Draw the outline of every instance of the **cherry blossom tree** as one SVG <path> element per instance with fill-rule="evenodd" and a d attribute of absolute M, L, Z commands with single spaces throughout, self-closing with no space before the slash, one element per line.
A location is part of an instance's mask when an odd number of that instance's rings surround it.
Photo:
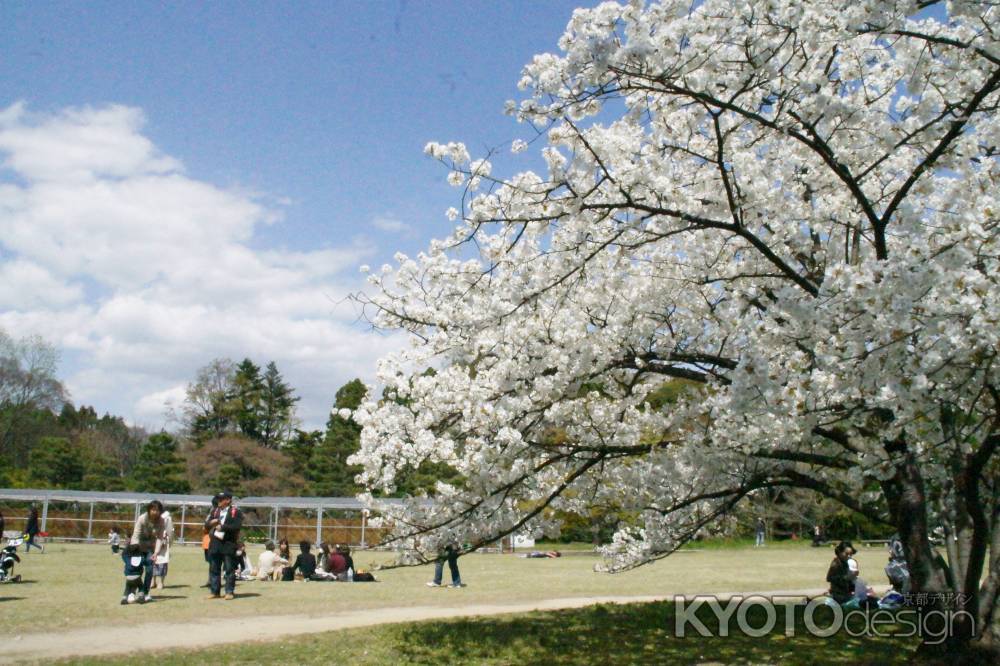
<path fill-rule="evenodd" d="M 462 482 L 438 485 L 433 503 L 419 499 L 388 511 L 394 538 L 415 540 L 430 552 L 450 538 L 474 547 L 514 531 L 551 532 L 555 515 L 608 505 L 638 517 L 621 528 L 605 551 L 612 570 L 627 569 L 669 554 L 754 493 L 777 487 L 806 488 L 900 532 L 917 591 L 954 593 L 966 615 L 949 647 L 998 641 L 1000 573 L 1000 148 L 1000 7 L 989 2 L 689 0 L 651 5 L 607 3 L 574 13 L 555 54 L 538 55 L 523 71 L 524 99 L 507 110 L 536 131 L 545 167 L 502 178 L 460 143 L 429 144 L 426 151 L 449 168 L 448 180 L 465 191 L 455 230 L 420 254 L 370 276 L 371 293 L 362 297 L 377 326 L 410 332 L 413 346 L 380 362 L 378 379 L 386 391 L 370 397 L 353 415 L 363 428 L 361 449 L 352 461 L 365 466 L 361 478 L 373 491 L 392 491 L 398 470 L 427 461 L 448 464 Z M 668 381 L 693 385 L 656 409 L 648 398 Z M 529 144 L 516 140 L 511 149 L 527 161 Z"/>

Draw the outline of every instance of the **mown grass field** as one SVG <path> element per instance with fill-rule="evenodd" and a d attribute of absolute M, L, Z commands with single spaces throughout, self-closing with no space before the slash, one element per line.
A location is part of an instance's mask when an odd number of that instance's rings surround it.
<path fill-rule="evenodd" d="M 155 630 L 155 624 L 189 621 L 254 621 L 255 617 L 290 614 L 318 616 L 363 609 L 512 603 L 557 598 L 662 595 L 820 588 L 833 551 L 794 544 L 752 548 L 715 548 L 682 553 L 634 571 L 613 575 L 593 572 L 598 557 L 579 553 L 552 560 L 530 560 L 504 554 L 462 556 L 459 563 L 468 588 L 435 590 L 424 585 L 431 575 L 430 565 L 378 571 L 379 583 L 240 583 L 234 602 L 205 601 L 206 566 L 199 548 L 174 547 L 166 589 L 150 605 L 119 606 L 122 562 L 104 546 L 49 544 L 46 554 L 22 555 L 23 584 L 0 587 L 0 607 L 5 613 L 0 638 L 30 641 L 32 633 L 117 625 L 135 626 L 137 631 Z M 582 663 L 586 662 L 645 663 L 666 661 L 714 663 L 897 663 L 913 644 L 897 640 L 825 639 L 777 634 L 763 638 L 673 639 L 672 604 L 656 603 L 392 625 L 302 636 L 274 642 L 235 645 L 190 652 L 182 642 L 174 652 L 157 654 L 161 663 L 315 663 L 339 659 L 344 663 Z M 862 549 L 859 558 L 863 576 L 874 585 L 887 584 L 882 569 L 886 559 L 883 548 Z M 390 561 L 387 553 L 355 553 L 359 569 Z"/>

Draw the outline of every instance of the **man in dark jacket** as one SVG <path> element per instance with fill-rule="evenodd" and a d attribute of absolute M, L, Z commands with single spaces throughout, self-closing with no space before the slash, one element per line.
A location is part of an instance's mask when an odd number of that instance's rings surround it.
<path fill-rule="evenodd" d="M 209 575 L 210 599 L 220 599 L 222 583 L 222 570 L 225 569 L 225 600 L 234 599 L 237 561 L 237 545 L 243 520 L 243 514 L 237 507 L 233 506 L 231 493 L 224 491 L 216 495 L 217 506 L 213 508 L 205 522 L 205 526 L 210 536 L 209 553 Z"/>

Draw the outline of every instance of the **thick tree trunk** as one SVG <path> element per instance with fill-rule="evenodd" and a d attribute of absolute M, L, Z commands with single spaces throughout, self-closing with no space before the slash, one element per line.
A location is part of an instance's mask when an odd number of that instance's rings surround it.
<path fill-rule="evenodd" d="M 922 474 L 914 455 L 897 441 L 891 448 L 902 457 L 893 478 L 882 484 L 894 523 L 898 528 L 909 566 L 913 593 L 928 596 L 923 615 L 932 619 L 925 627 L 933 637 L 947 630 L 947 639 L 938 643 L 925 636 L 916 656 L 932 663 L 991 664 L 1000 663 L 1000 616 L 997 612 L 998 592 L 1000 588 L 1000 530 L 996 530 L 997 518 L 995 497 L 982 497 L 981 468 L 972 456 L 966 458 L 956 477 L 956 486 L 946 499 L 960 529 L 949 530 L 946 538 L 953 540 L 946 545 L 950 561 L 946 561 L 931 544 L 928 514 L 928 499 Z M 980 584 L 988 550 L 990 554 L 990 574 L 985 584 Z M 986 513 L 984 505 L 993 509 L 991 516 Z M 938 626 L 931 625 L 939 619 Z"/>

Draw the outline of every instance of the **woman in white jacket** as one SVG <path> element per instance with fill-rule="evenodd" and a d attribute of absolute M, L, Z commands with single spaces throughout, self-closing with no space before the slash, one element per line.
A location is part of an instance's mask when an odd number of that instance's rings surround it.
<path fill-rule="evenodd" d="M 160 552 L 153 567 L 154 585 L 159 590 L 164 589 L 165 578 L 168 572 L 170 545 L 173 538 L 173 528 L 172 517 L 168 511 L 164 511 L 162 516 L 164 523 L 163 542 L 161 546 Z"/>

